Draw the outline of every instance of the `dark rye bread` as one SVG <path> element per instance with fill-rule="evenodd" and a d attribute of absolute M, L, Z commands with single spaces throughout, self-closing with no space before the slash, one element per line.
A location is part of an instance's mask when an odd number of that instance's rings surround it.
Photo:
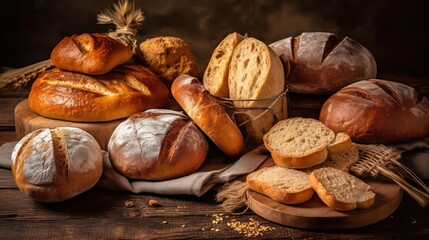
<path fill-rule="evenodd" d="M 287 79 L 289 89 L 293 92 L 299 93 L 318 94 L 330 94 L 334 93 L 343 87 L 360 80 L 375 78 L 377 73 L 377 69 L 376 62 L 372 54 L 363 46 L 349 37 L 341 39 L 337 38 L 333 33 L 321 32 L 305 32 L 300 35 L 295 37 L 289 37 L 275 42 L 269 45 L 285 64 L 290 64 L 290 70 Z"/>

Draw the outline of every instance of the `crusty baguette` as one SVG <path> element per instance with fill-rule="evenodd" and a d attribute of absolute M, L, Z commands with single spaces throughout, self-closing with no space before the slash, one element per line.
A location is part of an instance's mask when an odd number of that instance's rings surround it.
<path fill-rule="evenodd" d="M 248 108 L 242 112 L 249 115 L 251 122 L 248 117 L 240 118 L 236 118 L 238 124 L 246 122 L 246 134 L 250 142 L 254 142 L 258 144 L 262 143 L 263 135 L 274 125 L 276 121 L 287 117 L 286 102 L 284 98 L 280 98 L 275 102 L 275 97 L 284 92 L 285 88 L 285 82 L 283 66 L 278 56 L 264 43 L 252 37 L 248 37 L 240 42 L 234 50 L 229 70 L 228 82 L 230 95 L 230 98 L 234 100 L 246 100 L 244 101 L 234 101 L 234 106 L 240 109 Z M 264 111 L 270 106 L 271 111 Z M 274 98 L 270 100 L 263 100 L 270 98 Z M 255 101 L 245 101 L 247 100 L 257 100 Z M 263 112 L 263 116 L 258 116 Z"/>
<path fill-rule="evenodd" d="M 313 196 L 314 191 L 308 183 L 308 174 L 297 170 L 276 166 L 264 168 L 247 175 L 246 182 L 249 188 L 255 191 L 268 196 L 274 200 L 286 204 L 297 204 L 305 202 Z"/>
<path fill-rule="evenodd" d="M 365 209 L 370 207 L 373 205 L 375 198 L 375 194 L 370 190 L 370 186 L 356 177 L 338 169 L 328 167 L 316 170 L 311 173 L 309 179 L 309 183 L 322 201 L 331 208 L 341 211 L 350 211 L 358 208 Z"/>
<path fill-rule="evenodd" d="M 54 48 L 51 53 L 51 61 L 56 67 L 61 69 L 86 74 L 95 75 L 104 74 L 108 72 L 119 65 L 126 63 L 132 59 L 132 52 L 130 48 L 105 34 L 97 33 L 84 33 L 80 35 L 76 34 L 70 37 L 67 37 L 60 41 Z"/>
<path fill-rule="evenodd" d="M 283 120 L 279 122 L 271 128 L 269 132 L 264 135 L 264 143 L 266 147 L 270 152 L 275 164 L 281 166 L 291 168 L 306 168 L 321 163 L 326 160 L 328 153 L 327 147 L 335 138 L 335 133 L 319 121 L 314 119 L 297 117 Z"/>
<path fill-rule="evenodd" d="M 233 32 L 225 37 L 215 49 L 211 57 L 207 67 L 204 73 L 203 80 L 204 87 L 214 96 L 228 98 L 229 96 L 228 79 L 229 67 L 233 51 L 236 47 L 245 37 L 235 32 Z"/>
<path fill-rule="evenodd" d="M 172 94 L 175 99 L 189 116 L 200 128 L 219 148 L 223 152 L 231 159 L 236 159 L 240 156 L 244 149 L 244 139 L 239 129 L 229 116 L 225 110 L 200 82 L 194 77 L 187 75 L 182 75 L 177 78 L 174 81 L 171 88 Z"/>

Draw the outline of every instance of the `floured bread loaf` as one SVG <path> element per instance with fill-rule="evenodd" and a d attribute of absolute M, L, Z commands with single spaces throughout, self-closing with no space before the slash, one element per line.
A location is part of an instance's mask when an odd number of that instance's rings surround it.
<path fill-rule="evenodd" d="M 332 153 L 339 153 L 346 150 L 351 147 L 351 142 L 345 134 L 340 134 L 340 136 L 336 137 L 335 133 L 318 120 L 310 118 L 302 118 L 298 117 L 283 120 L 279 122 L 271 128 L 269 132 L 264 135 L 264 143 L 266 147 L 270 152 L 275 164 L 281 166 L 289 168 L 307 168 L 321 163 L 325 161 L 328 155 L 328 149 L 331 149 Z"/>
<path fill-rule="evenodd" d="M 27 135 L 18 142 L 13 151 L 12 156 L 12 171 L 15 182 L 21 191 L 40 202 L 60 202 L 73 197 L 91 188 L 96 184 L 102 173 L 103 167 L 102 153 L 99 145 L 95 139 L 88 133 L 78 128 L 63 127 L 52 129 L 39 129 Z"/>
<path fill-rule="evenodd" d="M 363 209 L 371 207 L 373 205 L 375 198 L 375 194 L 370 190 L 370 186 L 356 177 L 338 169 L 327 167 L 329 168 L 322 168 L 314 171 L 310 174 L 309 181 L 310 184 L 323 202 L 332 208 L 341 211 L 350 211 L 359 208 Z"/>
<path fill-rule="evenodd" d="M 203 80 L 204 87 L 214 96 L 228 98 L 229 96 L 228 78 L 229 72 L 229 67 L 231 60 L 232 55 L 234 50 L 239 43 L 245 38 L 243 36 L 235 32 L 226 36 L 221 42 L 214 50 L 210 60 L 206 69 L 204 73 Z"/>
<path fill-rule="evenodd" d="M 283 66 L 278 56 L 264 43 L 254 38 L 250 37 L 240 42 L 235 49 L 233 53 L 229 69 L 228 83 L 229 87 L 230 98 L 234 100 L 234 106 L 244 114 L 236 114 L 237 124 L 245 122 L 247 138 L 258 144 L 262 143 L 263 136 L 277 121 L 287 117 L 286 104 L 285 98 L 275 98 L 285 91 L 285 79 Z M 238 100 L 250 100 L 254 101 L 235 101 Z M 272 110 L 265 111 L 268 107 Z M 242 111 L 241 108 L 248 108 Z M 247 122 L 250 117 L 251 121 Z"/>
<path fill-rule="evenodd" d="M 208 150 L 208 144 L 203 134 L 191 120 L 187 116 L 180 112 L 162 109 L 152 109 L 131 116 L 117 127 L 113 133 L 109 141 L 108 150 L 111 162 L 115 169 L 128 178 L 148 180 L 165 180 L 184 176 L 194 172 L 202 165 L 205 160 Z"/>
<path fill-rule="evenodd" d="M 255 191 L 268 196 L 274 200 L 286 204 L 297 204 L 305 202 L 311 198 L 314 192 L 308 181 L 309 176 L 307 173 L 292 169 L 290 169 L 278 166 L 273 166 L 271 167 L 263 168 L 247 175 L 246 182 L 249 188 Z"/>

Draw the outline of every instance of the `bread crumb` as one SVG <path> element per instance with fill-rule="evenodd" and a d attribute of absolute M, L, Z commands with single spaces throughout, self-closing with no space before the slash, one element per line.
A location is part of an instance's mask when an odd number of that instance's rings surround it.
<path fill-rule="evenodd" d="M 129 200 L 128 200 L 124 202 L 125 207 L 130 208 L 130 207 L 134 207 L 134 202 Z"/>
<path fill-rule="evenodd" d="M 152 199 L 150 199 L 148 203 L 151 207 L 160 207 L 161 206 L 156 200 Z"/>
<path fill-rule="evenodd" d="M 162 223 L 163 224 L 168 224 L 168 222 L 164 220 Z"/>
<path fill-rule="evenodd" d="M 232 219 L 231 222 L 227 223 L 227 226 L 246 237 L 254 237 L 263 236 L 263 233 L 266 232 L 271 231 L 276 229 L 273 227 L 262 225 L 259 221 L 252 219 L 254 218 L 249 218 L 249 222 L 242 222 L 235 220 L 237 219 Z"/>

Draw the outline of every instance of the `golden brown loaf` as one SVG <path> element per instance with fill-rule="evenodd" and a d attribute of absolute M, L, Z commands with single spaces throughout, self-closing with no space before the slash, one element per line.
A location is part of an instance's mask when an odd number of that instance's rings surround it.
<path fill-rule="evenodd" d="M 228 81 L 230 98 L 234 100 L 256 100 L 254 101 L 234 101 L 234 106 L 239 109 L 246 108 L 236 115 L 237 124 L 241 124 L 245 123 L 245 127 L 247 143 L 257 145 L 262 144 L 263 135 L 278 121 L 287 117 L 287 104 L 285 98 L 282 97 L 276 98 L 285 91 L 285 82 L 283 65 L 278 57 L 266 44 L 255 38 L 249 37 L 240 42 L 234 50 L 229 68 L 229 72 Z"/>
<path fill-rule="evenodd" d="M 351 137 L 352 141 L 367 143 L 388 143 L 410 141 L 429 136 L 429 101 L 426 97 L 419 95 L 415 89 L 406 85 L 395 82 L 377 79 L 371 79 L 357 82 L 342 89 L 327 100 L 323 106 L 320 113 L 320 121 L 336 132 L 345 132 Z"/>
<path fill-rule="evenodd" d="M 15 182 L 21 191 L 36 200 L 42 202 L 60 202 L 73 197 L 91 188 L 96 184 L 102 173 L 103 169 L 103 164 L 102 153 L 100 147 L 94 138 L 86 132 L 77 128 L 61 127 L 53 129 L 40 129 L 28 134 L 18 142 L 13 151 L 12 156 L 12 171 Z"/>
<path fill-rule="evenodd" d="M 226 36 L 214 50 L 207 67 L 204 73 L 203 80 L 204 87 L 214 96 L 228 98 L 229 96 L 228 78 L 229 72 L 229 67 L 231 60 L 233 52 L 236 47 L 245 37 L 235 32 Z"/>
<path fill-rule="evenodd" d="M 180 38 L 166 36 L 168 37 L 157 37 L 148 39 L 140 43 L 138 47 L 138 52 L 139 60 L 150 68 L 159 76 L 164 79 L 169 80 L 166 82 L 171 82 L 181 74 L 185 74 L 197 77 L 198 72 L 196 60 L 187 42 Z"/>
<path fill-rule="evenodd" d="M 132 53 L 131 49 L 105 34 L 99 33 L 84 33 L 80 35 L 76 34 L 70 37 L 66 37 L 56 45 L 51 53 L 51 61 L 56 67 L 61 69 L 85 74 L 96 75 L 103 74 L 108 72 L 117 66 L 128 62 L 132 57 Z"/>
<path fill-rule="evenodd" d="M 289 88 L 292 92 L 315 94 L 330 94 L 334 93 L 343 87 L 360 80 L 375 78 L 377 73 L 377 69 L 376 62 L 372 54 L 363 46 L 349 37 L 342 39 L 338 39 L 333 33 L 319 32 L 305 32 L 296 37 L 291 37 L 274 42 L 270 46 L 285 64 L 290 63 L 290 71 L 287 80 Z"/>
<path fill-rule="evenodd" d="M 116 128 L 109 141 L 108 150 L 112 165 L 122 174 L 128 178 L 148 180 L 165 180 L 184 176 L 194 172 L 202 165 L 205 160 L 208 150 L 208 145 L 205 137 L 193 122 L 182 113 L 176 111 L 161 109 L 154 109 L 134 114 Z"/>
<path fill-rule="evenodd" d="M 152 108 L 161 108 L 168 100 L 169 94 L 169 90 L 165 85 L 154 73 L 144 66 L 136 64 L 126 64 L 118 67 L 106 74 L 95 77 L 56 69 L 43 73 L 36 80 L 33 85 L 28 98 L 29 105 L 33 111 L 45 117 L 73 121 L 86 122 L 109 121 L 128 117 L 132 114 Z"/>
<path fill-rule="evenodd" d="M 224 109 L 210 93 L 204 88 L 203 84 L 193 77 L 188 75 L 181 75 L 173 82 L 171 90 L 173 96 L 184 110 L 190 117 L 207 135 L 219 148 L 223 152 L 230 158 L 234 159 L 238 158 L 244 149 L 244 141 L 241 132 L 231 119 Z"/>

